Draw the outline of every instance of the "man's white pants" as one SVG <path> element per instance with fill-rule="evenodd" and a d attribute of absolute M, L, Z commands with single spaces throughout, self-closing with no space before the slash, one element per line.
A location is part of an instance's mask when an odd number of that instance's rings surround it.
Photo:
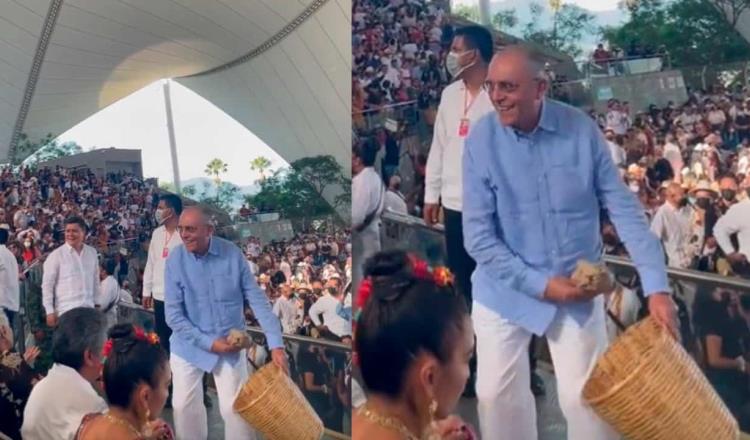
<path fill-rule="evenodd" d="M 476 388 L 480 426 L 482 438 L 496 440 L 537 440 L 536 406 L 530 387 L 530 369 L 528 355 L 528 348 L 532 334 L 526 330 L 510 322 L 481 304 L 474 302 L 472 312 L 473 324 L 477 339 L 477 373 Z M 595 299 L 593 315 L 582 326 L 566 313 L 559 311 L 546 333 L 555 370 L 560 407 L 567 421 L 567 437 L 571 440 L 615 440 L 621 438 L 607 423 L 600 419 L 584 401 L 581 395 L 584 384 L 597 359 L 608 346 L 602 295 Z"/>
<path fill-rule="evenodd" d="M 206 409 L 204 405 L 202 381 L 204 371 L 172 353 L 170 357 L 170 363 L 172 371 L 173 391 L 172 403 L 174 410 L 174 418 L 176 438 L 188 440 L 206 440 L 208 435 L 208 425 Z M 249 377 L 245 349 L 240 354 L 240 360 L 234 367 L 222 358 L 212 372 L 216 384 L 220 411 L 224 422 L 225 440 L 239 440 L 256 439 L 255 431 L 233 410 L 232 406 L 236 396 Z"/>

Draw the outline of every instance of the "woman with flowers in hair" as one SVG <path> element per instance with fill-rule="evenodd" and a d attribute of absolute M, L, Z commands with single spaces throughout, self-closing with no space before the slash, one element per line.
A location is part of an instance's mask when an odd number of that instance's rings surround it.
<path fill-rule="evenodd" d="M 104 389 L 109 405 L 109 410 L 101 414 L 90 414 L 85 416 L 76 436 L 76 440 L 172 440 L 174 436 L 170 427 L 164 422 L 158 419 L 166 402 L 171 376 L 168 355 L 160 346 L 158 336 L 154 333 L 145 334 L 142 329 L 129 324 L 118 324 L 109 330 L 109 338 L 103 347 L 103 379 Z"/>
<path fill-rule="evenodd" d="M 474 339 L 471 321 L 465 302 L 452 288 L 453 278 L 446 268 L 431 268 L 424 262 L 401 251 L 379 252 L 365 263 L 364 278 L 357 295 L 357 318 L 355 330 L 355 352 L 367 394 L 367 401 L 355 413 L 353 419 L 353 440 L 365 439 L 400 440 L 467 440 L 476 438 L 471 429 L 457 417 L 451 415 L 462 393 L 469 374 L 469 361 L 473 355 Z"/>

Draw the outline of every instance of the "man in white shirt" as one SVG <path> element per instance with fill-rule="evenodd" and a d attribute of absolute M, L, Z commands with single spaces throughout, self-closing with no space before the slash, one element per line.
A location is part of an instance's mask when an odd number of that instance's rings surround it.
<path fill-rule="evenodd" d="M 103 313 L 107 321 L 107 329 L 113 327 L 117 321 L 117 307 L 120 297 L 120 287 L 114 275 L 116 264 L 115 260 L 111 258 L 107 258 L 100 264 L 100 277 L 101 281 L 99 293 L 95 299 L 95 307 Z"/>
<path fill-rule="evenodd" d="M 748 197 L 730 207 L 728 211 L 722 216 L 718 220 L 714 227 L 713 232 L 718 244 L 727 256 L 727 259 L 732 263 L 734 271 L 739 275 L 750 277 L 750 239 L 750 187 L 745 187 Z M 736 232 L 739 246 L 736 250 L 731 241 L 730 236 Z"/>
<path fill-rule="evenodd" d="M 91 413 L 101 413 L 107 409 L 107 404 L 94 388 L 101 371 L 102 360 L 101 353 L 106 337 L 106 319 L 98 310 L 86 307 L 77 307 L 62 315 L 52 337 L 52 355 L 54 363 L 47 376 L 33 387 L 24 411 L 24 419 L 21 433 L 23 438 L 38 440 L 73 440 L 84 416 Z"/>
<path fill-rule="evenodd" d="M 15 328 L 14 323 L 15 315 L 19 311 L 20 301 L 19 276 L 19 269 L 16 258 L 7 248 L 6 245 L 9 239 L 9 231 L 0 227 L 0 310 L 4 310 L 9 322 L 11 328 Z"/>
<path fill-rule="evenodd" d="M 606 125 L 614 130 L 615 134 L 620 135 L 625 135 L 630 126 L 630 122 L 627 114 L 622 108 L 620 104 L 617 100 L 613 100 L 610 106 L 610 108 L 606 115 Z"/>
<path fill-rule="evenodd" d="M 338 307 L 342 300 L 343 292 L 336 287 L 326 287 L 324 295 L 315 302 L 309 310 L 308 314 L 312 322 L 321 332 L 324 335 L 329 332 L 339 338 L 351 335 L 351 322 L 343 318 L 337 313 Z M 320 314 L 324 318 L 321 323 Z"/>
<path fill-rule="evenodd" d="M 424 220 L 429 226 L 438 223 L 440 203 L 443 207 L 448 265 L 456 276 L 457 288 L 471 306 L 471 285 L 470 278 L 475 266 L 474 262 L 464 249 L 462 222 L 462 159 L 465 141 L 473 125 L 483 116 L 493 111 L 492 103 L 483 86 L 487 75 L 487 68 L 493 52 L 492 37 L 488 30 L 480 26 L 473 25 L 457 29 L 445 64 L 455 81 L 443 90 L 435 125 L 432 144 L 429 153 L 426 169 Z"/>
<path fill-rule="evenodd" d="M 60 316 L 69 310 L 78 307 L 94 307 L 99 285 L 99 268 L 97 253 L 93 247 L 86 245 L 84 241 L 88 227 L 83 219 L 74 215 L 65 220 L 64 227 L 65 243 L 50 254 L 44 264 L 42 285 L 43 303 L 46 313 L 47 326 L 55 327 Z"/>
<path fill-rule="evenodd" d="M 619 168 L 623 167 L 626 162 L 626 154 L 624 150 L 621 146 L 616 143 L 616 134 L 613 128 L 607 127 L 604 131 L 605 135 L 610 151 L 614 164 Z"/>
<path fill-rule="evenodd" d="M 281 295 L 276 301 L 273 306 L 272 311 L 279 319 L 284 333 L 295 335 L 302 321 L 302 317 L 296 301 L 292 296 L 292 289 L 290 285 L 286 283 L 281 286 Z"/>
<path fill-rule="evenodd" d="M 662 241 L 667 257 L 668 266 L 683 269 L 688 268 L 697 251 L 696 245 L 693 241 L 693 230 L 692 226 L 693 218 L 693 208 L 687 205 L 687 198 L 682 187 L 676 183 L 671 183 L 666 189 L 665 202 L 657 211 L 651 223 L 651 231 Z"/>
<path fill-rule="evenodd" d="M 364 264 L 368 258 L 380 250 L 380 218 L 384 204 L 385 193 L 382 180 L 373 167 L 378 147 L 374 138 L 370 138 L 363 144 L 354 146 L 352 150 L 352 172 L 354 176 L 352 180 L 352 249 L 354 260 L 353 275 L 355 288 L 357 288 L 362 277 Z"/>
<path fill-rule="evenodd" d="M 663 156 L 670 164 L 676 179 L 680 179 L 682 169 L 684 168 L 684 162 L 681 150 L 675 139 L 674 133 L 667 133 L 665 137 L 665 143 L 663 149 Z"/>
<path fill-rule="evenodd" d="M 390 176 L 388 190 L 385 195 L 384 210 L 406 215 L 408 214 L 408 209 L 403 194 L 400 193 L 401 177 L 397 175 Z"/>

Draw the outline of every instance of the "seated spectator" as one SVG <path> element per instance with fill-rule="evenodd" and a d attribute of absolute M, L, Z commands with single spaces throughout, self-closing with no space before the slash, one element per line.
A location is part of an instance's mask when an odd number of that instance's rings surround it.
<path fill-rule="evenodd" d="M 13 350 L 13 332 L 4 313 L 0 313 L 0 415 L 0 433 L 14 440 L 20 440 L 24 409 L 26 405 L 33 386 L 42 378 L 34 372 L 33 367 L 34 361 L 40 353 L 38 348 L 32 347 L 27 350 L 23 357 Z"/>
<path fill-rule="evenodd" d="M 74 440 L 108 440 L 112 438 L 134 440 L 169 440 L 175 438 L 169 426 L 159 418 L 168 397 L 171 377 L 168 355 L 161 346 L 155 333 L 144 334 L 143 330 L 130 324 L 118 324 L 109 331 L 110 339 L 106 342 L 103 353 L 104 359 L 103 378 L 104 388 L 109 404 L 109 409 L 105 412 L 92 413 L 84 416 Z"/>
<path fill-rule="evenodd" d="M 107 406 L 94 387 L 100 376 L 102 360 L 102 349 L 106 336 L 106 320 L 103 314 L 95 309 L 83 307 L 73 309 L 61 316 L 52 338 L 52 355 L 54 364 L 44 379 L 34 386 L 25 409 L 23 424 L 21 431 L 23 439 L 46 440 L 73 439 L 83 417 L 87 414 L 106 410 Z"/>
<path fill-rule="evenodd" d="M 747 323 L 740 314 L 738 298 L 728 291 L 718 288 L 709 297 L 696 299 L 693 312 L 696 329 L 705 355 L 706 376 L 724 402 L 740 424 L 742 431 L 750 431 L 750 395 L 747 390 L 750 385 L 750 369 L 745 358 L 748 354 L 744 343 L 750 334 Z"/>

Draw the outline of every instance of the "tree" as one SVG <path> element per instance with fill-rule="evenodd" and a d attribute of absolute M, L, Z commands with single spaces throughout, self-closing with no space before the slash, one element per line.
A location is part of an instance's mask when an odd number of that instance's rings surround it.
<path fill-rule="evenodd" d="M 605 39 L 612 46 L 627 48 L 632 44 L 639 44 L 654 49 L 662 45 L 668 49 L 671 64 L 675 67 L 681 67 L 695 65 L 710 65 L 745 60 L 750 58 L 750 44 L 741 37 L 714 3 L 720 0 L 682 0 L 675 2 L 664 2 L 657 0 L 642 0 L 638 5 L 629 8 L 630 14 L 629 19 L 623 26 L 606 28 L 601 31 Z"/>
<path fill-rule="evenodd" d="M 16 149 L 15 156 L 11 159 L 13 163 L 22 163 L 28 166 L 33 166 L 39 163 L 64 157 L 82 153 L 84 148 L 72 141 L 60 143 L 50 134 L 35 142 L 30 140 L 26 134 L 21 134 Z"/>
<path fill-rule="evenodd" d="M 499 11 L 494 14 L 491 20 L 492 27 L 498 30 L 502 31 L 507 32 L 515 27 L 518 23 L 518 19 L 516 13 L 514 9 L 504 9 Z"/>
<path fill-rule="evenodd" d="M 582 8 L 572 4 L 563 4 L 555 12 L 553 9 L 553 25 L 551 29 L 540 29 L 540 20 L 534 18 L 523 27 L 523 37 L 527 40 L 566 54 L 574 58 L 578 57 L 583 53 L 579 43 L 584 35 L 594 33 L 594 16 Z M 529 6 L 532 17 L 539 17 L 544 12 L 544 7 L 538 3 L 532 2 Z"/>
<path fill-rule="evenodd" d="M 263 156 L 259 156 L 250 162 L 250 166 L 251 170 L 259 172 L 260 176 L 259 182 L 265 180 L 264 170 L 269 169 L 272 164 L 269 159 Z"/>
<path fill-rule="evenodd" d="M 343 169 L 333 156 L 329 155 L 316 156 L 299 159 L 291 163 L 291 167 L 298 173 L 303 180 L 308 182 L 318 196 L 323 197 L 324 191 L 331 185 L 340 184 L 343 177 Z"/>
<path fill-rule="evenodd" d="M 729 21 L 731 27 L 736 29 L 737 23 L 741 14 L 750 8 L 750 0 L 709 0 Z"/>
<path fill-rule="evenodd" d="M 209 177 L 213 176 L 215 184 L 219 186 L 221 182 L 221 174 L 228 172 L 228 165 L 218 158 L 213 158 L 207 165 L 204 171 Z"/>
<path fill-rule="evenodd" d="M 476 22 L 480 22 L 480 13 L 478 4 L 468 5 L 463 4 L 461 5 L 457 5 L 451 9 L 452 14 L 459 16 L 471 21 Z"/>

